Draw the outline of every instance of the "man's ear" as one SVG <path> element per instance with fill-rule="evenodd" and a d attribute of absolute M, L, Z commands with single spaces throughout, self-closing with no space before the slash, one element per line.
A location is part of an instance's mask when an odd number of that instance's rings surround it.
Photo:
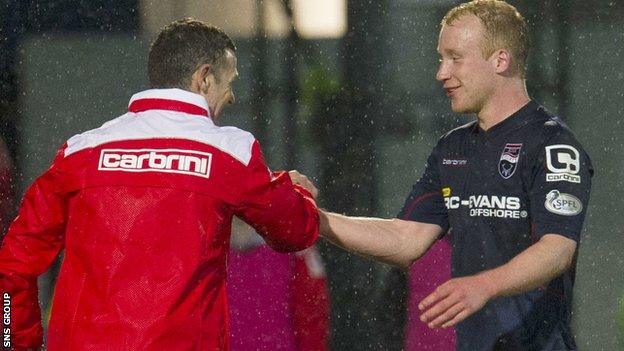
<path fill-rule="evenodd" d="M 494 59 L 493 63 L 495 66 L 495 72 L 499 74 L 508 75 L 513 73 L 511 72 L 512 66 L 512 57 L 509 51 L 504 49 L 498 49 L 493 54 Z"/>
<path fill-rule="evenodd" d="M 206 93 L 211 83 L 210 77 L 212 74 L 211 65 L 207 64 L 201 64 L 192 75 L 191 87 L 191 91 L 197 92 L 201 92 Z"/>

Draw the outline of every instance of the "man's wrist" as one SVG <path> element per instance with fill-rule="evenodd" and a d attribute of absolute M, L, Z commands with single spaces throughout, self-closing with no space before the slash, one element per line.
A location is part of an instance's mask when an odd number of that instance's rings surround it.
<path fill-rule="evenodd" d="M 490 270 L 479 273 L 475 277 L 479 278 L 479 282 L 483 289 L 486 293 L 488 297 L 488 300 L 492 299 L 496 297 L 500 296 L 501 292 L 502 284 L 502 280 L 496 275 L 494 271 Z"/>
<path fill-rule="evenodd" d="M 328 234 L 330 230 L 328 220 L 327 212 L 324 210 L 320 208 L 318 208 L 319 220 L 319 232 L 321 236 L 326 236 L 326 234 Z"/>

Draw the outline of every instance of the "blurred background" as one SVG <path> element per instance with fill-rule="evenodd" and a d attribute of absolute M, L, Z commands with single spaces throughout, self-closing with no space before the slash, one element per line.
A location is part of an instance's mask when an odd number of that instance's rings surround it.
<path fill-rule="evenodd" d="M 234 125 L 253 132 L 260 141 L 272 169 L 298 169 L 315 179 L 321 190 L 321 206 L 354 215 L 393 217 L 398 213 L 410 189 L 424 169 L 424 161 L 440 135 L 474 117 L 453 115 L 443 91 L 434 78 L 437 67 L 436 48 L 439 22 L 447 10 L 459 2 L 450 0 L 102 0 L 5 0 L 0 3 L 0 129 L 13 163 L 13 192 L 16 204 L 29 184 L 48 167 L 58 147 L 71 135 L 95 127 L 125 112 L 130 95 L 147 87 L 146 58 L 149 42 L 164 24 L 187 15 L 210 22 L 224 29 L 236 41 L 240 78 L 235 87 L 238 102 L 220 119 L 222 125 Z M 567 121 L 591 156 L 596 170 L 589 213 L 578 260 L 573 319 L 575 337 L 581 350 L 624 350 L 624 341 L 617 318 L 624 319 L 618 304 L 624 294 L 624 202 L 621 198 L 624 187 L 624 1 L 616 0 L 511 1 L 528 19 L 533 37 L 527 78 L 530 96 Z M 399 350 L 403 346 L 405 311 L 405 276 L 401 271 L 354 256 L 321 242 L 320 251 L 326 263 L 331 299 L 331 345 L 334 350 Z M 41 302 L 47 309 L 54 271 L 41 278 Z"/>

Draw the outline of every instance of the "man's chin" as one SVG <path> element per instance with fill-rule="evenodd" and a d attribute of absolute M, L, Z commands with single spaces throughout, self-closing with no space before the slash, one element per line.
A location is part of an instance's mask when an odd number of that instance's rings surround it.
<path fill-rule="evenodd" d="M 468 112 L 464 112 L 467 110 L 466 107 L 458 103 L 451 101 L 451 108 L 453 112 L 462 114 Z"/>
<path fill-rule="evenodd" d="M 475 109 L 468 106 L 464 105 L 451 101 L 451 108 L 453 112 L 460 114 L 467 114 L 476 113 Z"/>

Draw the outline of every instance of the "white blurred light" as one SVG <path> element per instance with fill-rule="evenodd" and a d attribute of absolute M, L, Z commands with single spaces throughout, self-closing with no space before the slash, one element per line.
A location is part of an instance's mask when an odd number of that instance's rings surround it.
<path fill-rule="evenodd" d="M 457 0 L 400 0 L 397 2 L 405 4 L 411 4 L 427 6 L 433 5 L 436 6 L 449 5 L 458 4 L 461 2 Z"/>
<path fill-rule="evenodd" d="M 288 35 L 290 24 L 281 0 L 264 0 L 260 2 L 255 0 L 141 0 L 141 11 L 143 28 L 150 33 L 156 33 L 166 24 L 173 20 L 188 16 L 208 21 L 222 28 L 229 34 L 235 37 L 249 37 L 255 35 L 256 28 L 255 17 L 256 5 L 264 6 L 265 34 L 270 37 L 284 37 Z M 347 8 L 346 0 L 292 0 L 295 27 L 301 37 L 308 39 L 327 38 L 338 38 L 345 35 L 347 26 L 346 12 Z"/>
<path fill-rule="evenodd" d="M 282 38 L 287 36 L 289 27 L 288 19 L 281 0 L 262 0 L 262 6 L 264 6 L 264 14 L 265 26 L 264 30 L 267 36 L 272 37 L 278 37 Z"/>
<path fill-rule="evenodd" d="M 299 34 L 305 38 L 338 38 L 343 36 L 346 32 L 347 25 L 346 13 L 347 9 L 346 0 L 293 0 L 295 22 L 295 26 Z"/>

